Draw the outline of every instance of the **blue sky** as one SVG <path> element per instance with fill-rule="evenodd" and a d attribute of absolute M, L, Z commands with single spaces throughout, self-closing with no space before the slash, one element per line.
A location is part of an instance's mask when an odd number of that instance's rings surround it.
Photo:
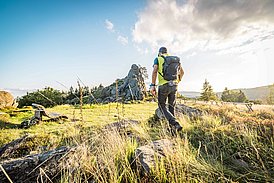
<path fill-rule="evenodd" d="M 274 83 L 273 64 L 274 52 L 274 2 L 265 0 L 238 1 L 234 0 L 229 1 L 221 0 L 217 4 L 213 1 L 171 0 L 119 0 L 113 1 L 77 0 L 43 0 L 39 1 L 33 0 L 0 0 L 0 89 L 9 89 L 13 88 L 26 89 L 37 89 L 49 86 L 59 89 L 66 90 L 59 82 L 67 87 L 76 86 L 78 76 L 87 86 L 94 86 L 99 84 L 108 85 L 118 79 L 126 76 L 130 67 L 134 63 L 147 67 L 150 81 L 153 61 L 160 46 L 166 46 L 171 54 L 180 56 L 185 72 L 185 76 L 179 86 L 180 90 L 193 91 L 200 91 L 204 80 L 208 79 L 215 91 L 222 91 L 224 87 L 233 88 L 243 88 L 260 86 Z"/>

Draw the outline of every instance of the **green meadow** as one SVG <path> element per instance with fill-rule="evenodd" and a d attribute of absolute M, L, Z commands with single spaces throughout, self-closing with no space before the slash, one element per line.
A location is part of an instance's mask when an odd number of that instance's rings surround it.
<path fill-rule="evenodd" d="M 0 110 L 10 115 L 0 115 L 0 146 L 10 142 L 27 134 L 33 138 L 24 144 L 23 148 L 18 150 L 12 159 L 31 154 L 41 153 L 62 146 L 74 147 L 75 151 L 72 155 L 68 155 L 66 162 L 60 162 L 60 172 L 57 178 L 51 181 L 58 182 L 175 182 L 274 182 L 274 111 L 270 109 L 262 109 L 251 112 L 231 106 L 218 106 L 202 104 L 187 104 L 203 111 L 204 115 L 198 118 L 192 119 L 185 115 L 177 113 L 177 117 L 183 127 L 183 131 L 174 136 L 167 129 L 167 122 L 154 119 L 154 112 L 158 105 L 154 102 L 142 102 L 138 103 L 126 104 L 117 103 L 86 105 L 83 106 L 81 115 L 79 106 L 62 105 L 46 109 L 50 112 L 56 112 L 67 115 L 70 119 L 53 122 L 43 122 L 26 129 L 18 128 L 22 121 L 33 116 L 34 111 L 15 112 L 11 109 L 4 109 Z M 156 159 L 156 163 L 149 173 L 144 173 L 141 167 L 135 166 L 137 160 L 134 154 L 136 149 L 153 141 L 168 138 L 174 145 L 174 151 L 165 153 L 164 158 Z M 129 127 L 131 135 L 125 132 L 102 130 L 108 124 L 126 120 L 136 120 L 140 124 Z"/>

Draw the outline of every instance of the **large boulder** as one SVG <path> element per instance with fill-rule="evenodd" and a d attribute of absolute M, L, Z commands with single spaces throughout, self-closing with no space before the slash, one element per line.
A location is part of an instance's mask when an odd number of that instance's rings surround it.
<path fill-rule="evenodd" d="M 13 106 L 14 104 L 14 98 L 11 93 L 10 93 L 6 91 L 0 91 L 0 108 Z"/>

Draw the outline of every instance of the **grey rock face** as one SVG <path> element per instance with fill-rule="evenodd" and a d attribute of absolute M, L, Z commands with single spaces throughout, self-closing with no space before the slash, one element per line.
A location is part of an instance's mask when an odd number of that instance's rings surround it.
<path fill-rule="evenodd" d="M 141 100 L 145 97 L 146 93 L 146 89 L 143 76 L 141 70 L 141 69 L 138 65 L 134 64 L 133 64 L 130 69 L 128 74 L 125 78 L 121 79 L 119 79 L 115 82 L 109 86 L 105 87 L 102 91 L 100 99 L 102 101 L 105 103 L 112 102 L 116 101 L 117 95 L 120 100 L 121 98 L 125 101 L 136 100 Z M 117 86 L 116 88 L 116 84 L 117 82 Z"/>

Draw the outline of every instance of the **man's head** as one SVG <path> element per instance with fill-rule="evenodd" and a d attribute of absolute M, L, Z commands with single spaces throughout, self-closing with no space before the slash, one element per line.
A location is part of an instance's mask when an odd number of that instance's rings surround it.
<path fill-rule="evenodd" d="M 159 53 L 163 54 L 167 53 L 167 48 L 166 47 L 162 47 L 159 49 Z"/>

